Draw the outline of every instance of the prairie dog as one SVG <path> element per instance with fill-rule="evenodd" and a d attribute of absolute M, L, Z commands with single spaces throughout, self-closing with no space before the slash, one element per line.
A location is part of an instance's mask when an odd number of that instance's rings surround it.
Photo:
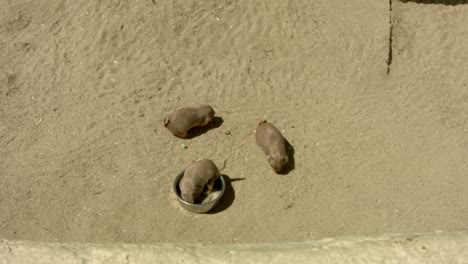
<path fill-rule="evenodd" d="M 187 132 L 194 127 L 201 126 L 205 126 L 213 120 L 215 112 L 211 106 L 207 105 L 203 105 L 198 107 L 191 107 L 181 108 L 174 111 L 164 118 L 163 123 L 166 128 L 174 135 L 181 138 L 187 138 Z"/>
<path fill-rule="evenodd" d="M 273 125 L 265 120 L 258 124 L 255 135 L 256 143 L 264 152 L 270 165 L 274 170 L 277 173 L 281 172 L 289 160 L 286 150 L 286 140 L 278 129 Z"/>
<path fill-rule="evenodd" d="M 179 187 L 181 191 L 181 196 L 184 201 L 194 204 L 203 192 L 206 186 L 208 193 L 212 191 L 215 182 L 220 176 L 220 171 L 213 161 L 207 159 L 203 159 L 192 163 L 185 169 L 184 174 L 182 178 L 179 183 Z M 223 167 L 221 170 L 223 170 L 225 166 L 225 163 Z"/>

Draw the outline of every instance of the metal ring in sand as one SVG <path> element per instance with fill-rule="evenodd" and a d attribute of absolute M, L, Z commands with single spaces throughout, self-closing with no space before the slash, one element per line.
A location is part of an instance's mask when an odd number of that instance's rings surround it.
<path fill-rule="evenodd" d="M 223 176 L 221 176 L 215 181 L 214 188 L 220 191 L 216 198 L 211 201 L 207 202 L 203 202 L 199 204 L 195 204 L 189 203 L 183 200 L 180 193 L 179 182 L 184 174 L 185 171 L 180 172 L 174 180 L 173 189 L 176 195 L 179 203 L 185 210 L 195 213 L 204 213 L 208 212 L 214 208 L 219 202 L 225 191 L 226 185 Z"/>

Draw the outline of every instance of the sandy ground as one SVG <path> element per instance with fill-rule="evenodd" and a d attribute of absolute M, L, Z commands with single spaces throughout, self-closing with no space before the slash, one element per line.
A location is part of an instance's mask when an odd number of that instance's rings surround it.
<path fill-rule="evenodd" d="M 201 242 L 205 243 L 298 241 L 341 235 L 365 235 L 378 233 L 468 229 L 468 4 L 452 1 L 452 5 L 393 1 L 391 11 L 388 1 L 363 0 L 231 1 L 182 1 L 134 0 L 130 1 L 0 0 L 0 211 L 0 238 L 53 241 L 106 242 Z M 232 182 L 223 203 L 212 214 L 197 215 L 186 212 L 177 204 L 172 189 L 173 178 L 193 160 L 207 157 L 220 165 L 227 159 L 226 176 L 246 179 Z M 220 126 L 190 140 L 175 139 L 162 125 L 163 116 L 178 107 L 210 103 L 223 120 Z M 276 175 L 268 165 L 265 156 L 255 144 L 253 132 L 260 119 L 268 119 L 280 129 L 294 148 L 295 169 L 286 175 Z"/>

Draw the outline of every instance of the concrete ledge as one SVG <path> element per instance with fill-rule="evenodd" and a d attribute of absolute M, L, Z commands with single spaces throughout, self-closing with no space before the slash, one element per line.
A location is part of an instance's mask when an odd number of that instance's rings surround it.
<path fill-rule="evenodd" d="M 158 244 L 154 245 L 118 244 L 55 243 L 47 243 L 24 241 L 13 241 L 1 240 L 0 245 L 0 263 L 61 263 L 65 264 L 72 263 L 204 263 L 350 263 L 468 263 L 468 230 L 458 232 L 440 232 L 417 234 L 390 234 L 377 237 L 333 238 L 316 241 L 267 244 L 235 244 L 213 245 L 183 244 Z"/>

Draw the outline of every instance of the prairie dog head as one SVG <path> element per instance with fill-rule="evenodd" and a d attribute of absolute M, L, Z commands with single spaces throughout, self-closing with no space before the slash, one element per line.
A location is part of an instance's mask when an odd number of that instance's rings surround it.
<path fill-rule="evenodd" d="M 284 167 L 287 163 L 288 163 L 289 159 L 287 155 L 276 154 L 274 155 L 269 155 L 267 158 L 270 165 L 274 170 L 275 172 L 279 173 Z"/>
<path fill-rule="evenodd" d="M 210 123 L 213 120 L 215 112 L 213 108 L 211 106 L 207 105 L 203 105 L 199 107 L 198 112 L 198 116 L 203 119 L 202 120 L 203 123 L 200 125 L 206 125 Z"/>

